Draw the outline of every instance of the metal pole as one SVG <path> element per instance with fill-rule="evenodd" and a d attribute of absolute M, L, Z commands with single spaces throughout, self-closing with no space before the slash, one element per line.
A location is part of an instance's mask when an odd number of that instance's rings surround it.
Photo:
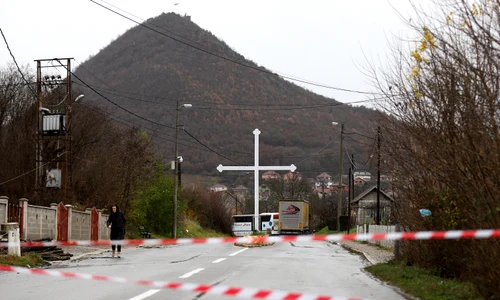
<path fill-rule="evenodd" d="M 337 206 L 338 204 L 337 211 L 337 230 L 340 231 L 340 217 L 342 213 L 342 176 L 343 168 L 342 170 L 343 164 L 343 147 L 344 129 L 344 125 L 342 122 L 341 127 L 341 134 L 340 139 L 341 137 L 340 146 L 340 152 L 339 173 L 338 194 L 338 201 Z"/>
<path fill-rule="evenodd" d="M 351 166 L 349 169 L 349 174 L 348 191 L 348 211 L 347 232 L 349 235 L 350 227 L 350 223 L 351 207 L 350 209 L 351 203 L 351 193 L 352 187 L 351 183 L 352 171 L 352 164 L 351 162 Z"/>
<path fill-rule="evenodd" d="M 176 104 L 176 112 L 175 133 L 175 146 L 174 151 L 175 155 L 174 160 L 174 184 L 173 205 L 173 221 L 172 238 L 176 239 L 177 223 L 177 199 L 178 181 L 177 174 L 176 174 L 178 167 L 177 156 L 178 158 L 178 123 L 179 105 L 179 101 L 177 101 Z"/>
<path fill-rule="evenodd" d="M 352 200 L 354 200 L 355 193 L 354 192 L 355 187 L 354 186 L 354 172 L 355 168 L 354 155 L 353 153 L 351 156 L 351 175 L 349 179 L 351 188 L 352 188 L 352 193 L 350 189 L 349 193 L 351 196 L 351 194 L 353 195 L 349 198 Z M 349 225 L 348 232 L 348 234 L 351 226 L 351 211 L 350 207 L 351 201 L 349 203 L 349 221 L 348 225 Z"/>
<path fill-rule="evenodd" d="M 378 155 L 377 164 L 377 207 L 376 224 L 380 226 L 380 148 L 381 144 L 380 131 L 380 125 L 377 130 L 377 146 L 378 150 L 377 157 Z"/>

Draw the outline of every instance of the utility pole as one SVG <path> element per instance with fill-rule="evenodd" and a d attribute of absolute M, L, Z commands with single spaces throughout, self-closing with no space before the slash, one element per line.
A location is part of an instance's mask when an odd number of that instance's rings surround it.
<path fill-rule="evenodd" d="M 174 160 L 174 181 L 173 204 L 173 221 L 172 238 L 174 239 L 176 238 L 177 224 L 177 200 L 178 184 L 178 180 L 176 172 L 177 172 L 178 166 L 178 125 L 179 105 L 179 101 L 177 101 L 176 104 L 176 108 L 175 131 L 175 138 L 174 155 L 175 153 Z"/>
<path fill-rule="evenodd" d="M 180 179 L 180 173 L 178 173 L 180 166 L 179 166 L 178 143 L 178 129 L 179 125 L 178 122 L 179 114 L 179 110 L 184 107 L 187 108 L 193 106 L 190 104 L 184 104 L 180 105 L 178 100 L 176 103 L 175 130 L 175 142 L 174 151 L 175 155 L 174 160 L 174 182 L 173 205 L 173 221 L 172 238 L 176 239 L 177 223 L 177 201 L 178 187 Z"/>
<path fill-rule="evenodd" d="M 354 161 L 354 154 L 352 154 L 351 157 L 351 166 L 349 170 L 349 187 L 348 206 L 348 227 L 347 231 L 348 235 L 350 233 L 351 221 L 351 200 L 354 199 L 354 188 L 353 173 L 355 168 Z M 352 198 L 351 196 L 352 193 Z"/>
<path fill-rule="evenodd" d="M 36 108 L 35 112 L 36 128 L 36 134 L 35 161 L 36 165 L 35 178 L 35 191 L 42 202 L 49 200 L 53 202 L 57 202 L 61 201 L 67 204 L 68 191 L 71 187 L 72 179 L 72 156 L 71 117 L 71 105 L 73 101 L 72 92 L 72 81 L 71 62 L 72 58 L 57 58 L 53 59 L 43 59 L 35 60 L 37 67 L 36 98 Z M 62 188 L 60 200 L 54 199 L 44 199 L 44 193 L 47 188 Z M 58 68 L 64 68 L 66 72 L 66 78 L 61 78 L 61 75 L 49 75 L 50 70 L 42 77 L 42 69 L 56 69 Z M 62 99 L 55 99 L 56 95 L 54 92 L 57 88 L 64 92 Z M 55 144 L 55 151 L 49 154 L 45 149 L 51 145 Z M 50 174 L 53 181 L 47 181 L 47 174 Z M 63 148 L 61 149 L 61 140 L 63 140 Z M 58 169 L 61 162 L 62 170 Z M 62 105 L 64 109 L 58 109 Z M 55 60 L 58 64 L 53 64 Z"/>
<path fill-rule="evenodd" d="M 376 224 L 380 226 L 380 158 L 381 152 L 380 154 L 381 142 L 381 137 L 380 126 L 378 126 L 377 131 L 377 205 Z"/>
<path fill-rule="evenodd" d="M 343 161 L 343 149 L 344 129 L 344 125 L 342 122 L 341 126 L 340 143 L 339 174 L 338 192 L 337 215 L 337 230 L 340 231 L 340 218 L 342 214 L 342 193 L 343 189 L 342 184 Z"/>

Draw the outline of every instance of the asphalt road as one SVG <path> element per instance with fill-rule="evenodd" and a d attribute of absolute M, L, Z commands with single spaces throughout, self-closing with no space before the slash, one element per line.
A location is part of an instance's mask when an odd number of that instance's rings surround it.
<path fill-rule="evenodd" d="M 338 245 L 326 242 L 295 242 L 293 243 L 278 243 L 268 247 L 246 248 L 238 247 L 231 244 L 207 244 L 168 246 L 157 248 L 127 248 L 122 253 L 122 259 L 111 258 L 109 252 L 93 256 L 80 261 L 62 262 L 52 269 L 61 271 L 121 277 L 129 279 L 185 282 L 262 289 L 276 289 L 292 292 L 304 292 L 324 295 L 378 299 L 405 299 L 390 287 L 373 278 L 361 269 L 367 264 L 359 255 L 352 254 Z M 59 300 L 76 299 L 129 300 L 188 299 L 193 300 L 230 299 L 235 297 L 203 295 L 192 292 L 175 291 L 128 284 L 12 273 L 13 272 L 0 272 L 0 298 L 12 300 L 19 299 L 48 299 Z"/>

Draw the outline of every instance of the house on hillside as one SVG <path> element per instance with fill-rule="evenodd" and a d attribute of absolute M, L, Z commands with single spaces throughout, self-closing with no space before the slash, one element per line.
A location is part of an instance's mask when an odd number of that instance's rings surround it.
<path fill-rule="evenodd" d="M 222 184 L 216 184 L 210 187 L 209 188 L 210 191 L 215 192 L 221 192 L 226 191 L 228 190 L 226 186 Z"/>
<path fill-rule="evenodd" d="M 242 196 L 244 199 L 249 193 L 249 189 L 242 185 L 240 185 L 234 188 L 233 189 L 234 194 L 238 196 Z"/>
<path fill-rule="evenodd" d="M 370 173 L 366 171 L 356 171 L 354 172 L 353 173 L 353 177 L 356 178 L 358 177 L 361 178 L 366 181 L 371 181 L 371 173 Z"/>
<path fill-rule="evenodd" d="M 376 221 L 377 211 L 377 186 L 373 186 L 362 193 L 355 198 L 351 202 L 351 208 L 354 210 L 352 214 L 356 216 L 356 222 L 358 225 L 367 224 L 365 223 L 371 224 Z M 383 191 L 381 189 L 380 194 L 380 216 L 381 224 L 386 224 L 390 221 L 391 215 L 391 209 L 394 201 L 392 197 Z"/>
<path fill-rule="evenodd" d="M 302 177 L 303 178 L 301 173 L 296 171 L 297 172 L 292 172 L 290 171 L 283 176 L 283 180 L 285 184 L 292 183 L 297 183 L 302 181 Z"/>
<path fill-rule="evenodd" d="M 332 181 L 332 177 L 328 174 L 325 172 L 321 173 L 320 175 L 316 176 L 316 181 L 319 182 L 326 182 L 324 183 L 330 182 Z"/>
<path fill-rule="evenodd" d="M 262 174 L 262 180 L 266 181 L 275 180 L 279 180 L 280 178 L 280 174 L 274 171 L 268 171 Z"/>
<path fill-rule="evenodd" d="M 320 187 L 321 188 L 316 188 L 313 190 L 313 194 L 318 195 L 319 199 L 323 199 L 324 197 L 331 196 L 332 194 L 332 190 L 330 188 L 326 188 Z"/>
<path fill-rule="evenodd" d="M 314 188 L 317 188 L 322 189 L 323 187 L 328 188 L 330 188 L 331 187 L 333 183 L 332 181 L 332 177 L 328 174 L 324 172 L 317 176 L 316 175 L 316 180 L 314 184 Z"/>
<path fill-rule="evenodd" d="M 383 182 L 388 182 L 392 181 L 391 177 L 390 176 L 381 174 L 380 177 L 380 181 Z"/>
<path fill-rule="evenodd" d="M 354 185 L 357 186 L 365 186 L 367 183 L 368 182 L 361 177 L 355 177 L 353 181 L 354 181 Z"/>
<path fill-rule="evenodd" d="M 337 192 L 339 189 L 339 184 L 338 182 L 334 182 L 331 186 L 331 190 L 334 192 Z M 343 192 L 343 193 L 347 193 L 349 190 L 348 185 L 343 182 L 342 184 Z"/>
<path fill-rule="evenodd" d="M 259 200 L 262 201 L 267 201 L 269 198 L 271 194 L 271 190 L 268 186 L 264 185 L 261 185 L 259 189 Z"/>

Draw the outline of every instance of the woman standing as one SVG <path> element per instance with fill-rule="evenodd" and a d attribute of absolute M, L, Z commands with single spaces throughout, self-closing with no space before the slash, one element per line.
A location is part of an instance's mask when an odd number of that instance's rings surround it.
<path fill-rule="evenodd" d="M 112 240 L 124 240 L 126 221 L 124 214 L 119 209 L 118 204 L 113 204 L 111 208 L 111 212 L 108 218 L 107 222 L 107 226 L 111 229 L 110 238 Z M 121 248 L 121 244 L 116 244 L 112 243 L 112 257 L 115 257 L 115 254 L 117 254 L 117 257 L 120 258 Z M 117 253 L 114 251 L 117 247 Z"/>

